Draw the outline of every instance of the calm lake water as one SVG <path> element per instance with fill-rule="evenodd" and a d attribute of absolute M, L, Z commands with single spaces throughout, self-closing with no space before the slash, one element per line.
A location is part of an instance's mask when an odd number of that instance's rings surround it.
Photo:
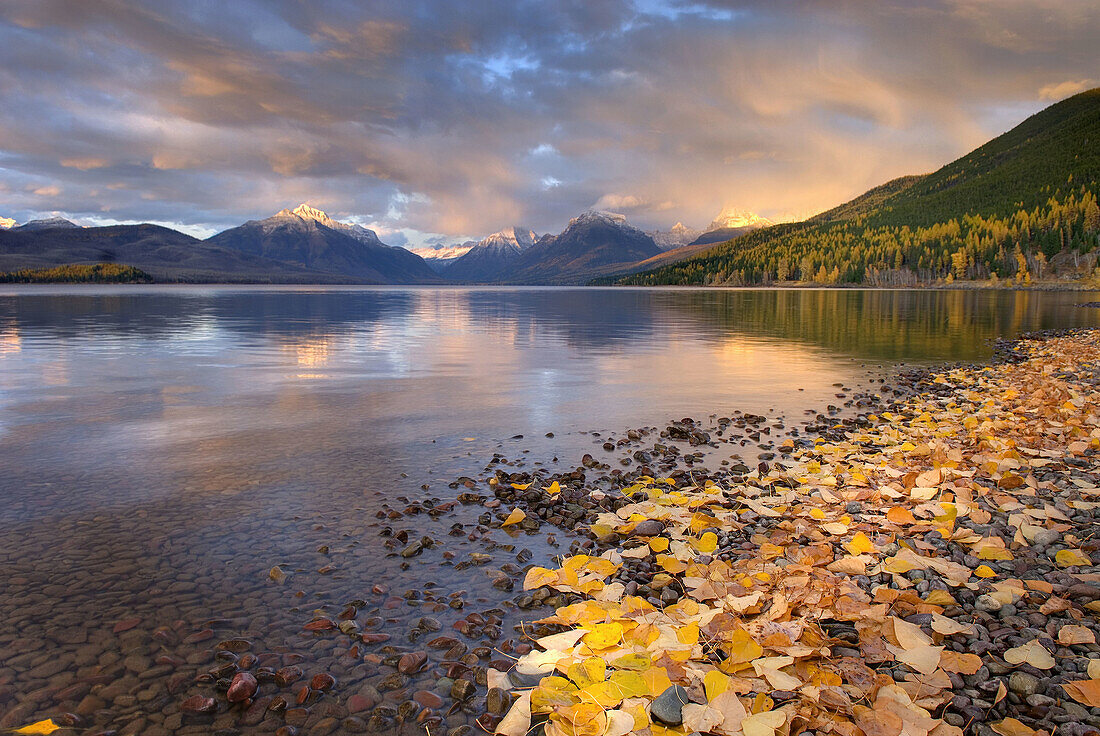
<path fill-rule="evenodd" d="M 338 718 L 349 694 L 374 683 L 380 671 L 346 658 L 347 643 L 300 633 L 315 609 L 335 615 L 347 600 L 366 597 L 375 583 L 393 589 L 373 604 L 398 636 L 427 610 L 446 626 L 472 610 L 491 610 L 509 596 L 491 588 L 481 566 L 455 572 L 438 553 L 406 561 L 383 547 L 377 531 L 386 524 L 443 539 L 451 523 L 475 523 L 478 508 L 436 521 L 422 515 L 393 522 L 376 518 L 387 504 L 400 509 L 408 498 L 454 499 L 449 480 L 481 470 L 496 451 L 531 468 L 555 459 L 572 466 L 604 441 L 588 432 L 615 433 L 686 416 L 728 415 L 736 410 L 800 419 L 806 409 L 822 410 L 840 390 L 889 373 L 896 364 L 986 360 L 994 338 L 1034 329 L 1100 325 L 1100 311 L 1073 306 L 1099 297 L 1088 293 L 956 291 L 570 289 L 566 288 L 340 289 L 193 287 L 7 287 L 0 291 L 0 620 L 0 727 L 60 711 L 78 711 L 89 723 L 143 733 L 190 732 L 179 721 L 178 700 L 201 691 L 177 684 L 212 666 L 212 647 L 221 637 L 242 636 L 311 672 L 333 671 L 342 685 L 330 704 Z M 494 566 L 522 548 L 549 554 L 543 535 L 520 536 Z M 486 544 L 459 536 L 447 548 L 457 560 Z M 274 585 L 266 573 L 276 563 L 292 573 L 287 585 Z M 461 612 L 441 604 L 456 590 L 469 602 Z M 398 600 L 406 588 L 430 591 L 420 602 Z M 432 687 L 428 674 L 406 689 Z M 238 715 L 225 714 L 218 725 L 232 726 Z M 505 636 L 516 613 L 504 611 Z M 216 638 L 199 640 L 208 625 Z"/>

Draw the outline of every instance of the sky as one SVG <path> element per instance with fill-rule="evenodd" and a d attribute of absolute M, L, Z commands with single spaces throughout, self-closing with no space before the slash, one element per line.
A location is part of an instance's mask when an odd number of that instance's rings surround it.
<path fill-rule="evenodd" d="M 22 221 L 57 212 L 85 224 L 152 221 L 204 236 L 306 201 L 339 219 L 371 226 L 389 244 L 416 246 L 477 238 L 512 225 L 555 233 L 586 208 L 615 210 L 643 229 L 666 229 L 678 221 L 701 229 L 724 207 L 743 208 L 777 220 L 802 219 L 900 175 L 933 171 L 1057 100 L 1100 84 L 1100 4 L 1093 0 L 758 0 L 484 0 L 473 2 L 414 0 L 2 0 L 0 18 L 0 214 Z"/>

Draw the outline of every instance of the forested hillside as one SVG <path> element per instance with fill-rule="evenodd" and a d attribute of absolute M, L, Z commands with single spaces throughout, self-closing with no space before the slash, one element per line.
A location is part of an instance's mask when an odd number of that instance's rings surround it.
<path fill-rule="evenodd" d="M 1100 89 L 1094 89 L 1055 104 L 968 155 L 927 176 L 899 178 L 808 221 L 763 229 L 673 265 L 621 279 L 624 284 L 758 284 L 798 280 L 820 284 L 915 285 L 962 279 L 1025 282 L 1049 276 L 1056 266 L 1060 272 L 1080 275 L 1094 268 L 1100 230 L 1100 209 L 1097 198 L 1100 175 Z"/>

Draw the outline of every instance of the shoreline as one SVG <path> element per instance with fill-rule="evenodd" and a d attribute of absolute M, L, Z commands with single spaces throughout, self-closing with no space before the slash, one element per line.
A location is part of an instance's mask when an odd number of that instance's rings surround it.
<path fill-rule="evenodd" d="M 658 482 L 642 468 L 617 477 L 629 495 L 585 481 L 577 471 L 532 482 L 501 472 L 491 480 L 499 506 L 495 526 L 521 514 L 562 526 L 588 526 L 588 539 L 575 541 L 562 564 L 527 569 L 521 609 L 555 602 L 555 615 L 535 621 L 528 632 L 543 648 L 523 657 L 509 674 L 492 669 L 486 679 L 497 703 L 506 691 L 516 702 L 502 721 L 499 707 L 481 725 L 511 735 L 550 720 L 546 733 L 580 736 L 582 720 L 605 723 L 598 733 L 619 733 L 629 717 L 632 730 L 660 734 L 710 729 L 735 734 L 744 719 L 761 733 L 795 733 L 815 727 L 875 728 L 874 713 L 886 710 L 919 718 L 935 734 L 998 733 L 1019 723 L 1028 728 L 1069 733 L 1066 723 L 1100 724 L 1100 710 L 1089 711 L 1059 687 L 1065 681 L 1088 680 L 1087 660 L 1100 660 L 1095 632 L 1100 580 L 1087 537 L 1094 516 L 1083 494 L 1057 485 L 1064 474 L 1095 487 L 1097 478 L 1087 461 L 1100 439 L 1059 454 L 1057 447 L 1042 447 L 1029 474 L 971 467 L 974 453 L 927 428 L 895 428 L 875 417 L 808 429 L 823 440 L 790 442 L 772 465 L 678 472 L 675 485 Z M 1070 372 L 1058 378 L 1031 375 L 1042 361 L 1063 361 L 1067 350 L 1093 361 L 1100 356 L 1094 330 L 1067 330 L 998 341 L 992 364 L 912 371 L 903 377 L 907 394 L 873 409 L 895 421 L 943 411 L 944 401 L 980 386 L 987 395 L 1024 376 L 1065 391 L 1079 380 Z M 840 589 L 855 606 L 830 608 L 801 601 L 812 610 L 774 616 L 774 600 L 797 601 L 806 589 L 789 583 L 821 575 L 830 583 L 813 594 Z M 1024 526 L 1040 546 L 1007 523 L 1011 515 L 989 500 L 1007 494 L 1042 500 L 1044 517 Z M 885 455 L 845 445 L 853 436 L 894 449 L 922 436 L 945 455 L 903 453 L 903 468 L 878 463 Z M 684 435 L 657 444 L 705 443 L 706 429 L 675 422 L 665 429 Z M 758 427 L 767 420 L 749 416 L 718 423 L 726 428 Z M 639 626 L 654 626 L 659 647 L 628 635 Z M 651 657 L 641 670 L 614 664 L 643 651 Z M 1038 641 L 1066 663 L 1050 665 L 1030 641 Z M 601 679 L 578 673 L 595 658 L 603 662 Z M 1037 615 L 1060 622 L 1055 632 L 1033 628 Z M 980 424 L 966 428 L 962 416 L 952 419 L 976 445 Z M 761 634 L 785 623 L 785 645 Z M 830 647 L 842 650 L 848 672 L 836 667 Z M 996 410 L 1011 416 L 1022 393 Z M 679 715 L 662 710 L 673 695 L 682 709 Z M 633 430 L 620 447 L 630 447 L 644 436 Z M 1096 401 L 1088 392 L 1079 395 L 1082 410 Z M 652 680 L 643 684 L 627 673 L 640 671 Z M 681 504 L 698 505 L 684 517 Z M 1083 543 L 1071 532 L 1084 526 Z M 748 576 L 769 577 L 746 586 Z M 947 554 L 950 564 L 930 562 Z M 527 716 L 533 694 L 535 718 Z"/>
<path fill-rule="evenodd" d="M 337 290 L 350 288 L 431 289 L 493 289 L 527 288 L 538 289 L 618 289 L 671 290 L 802 291 L 825 290 L 907 291 L 1006 291 L 1029 292 L 1089 292 L 1100 291 L 1100 285 L 1061 281 L 1018 285 L 995 284 L 990 282 L 958 282 L 942 284 L 880 286 L 855 283 L 827 284 L 805 283 L 788 283 L 744 285 L 665 284 L 653 285 L 630 285 L 591 282 L 542 284 L 532 283 L 502 283 L 456 282 L 399 284 L 342 282 L 213 281 L 109 280 L 78 280 L 62 281 L 0 279 L 0 287 L 95 287 L 232 287 L 327 289 Z M 0 277 L 11 274 L 0 273 Z"/>

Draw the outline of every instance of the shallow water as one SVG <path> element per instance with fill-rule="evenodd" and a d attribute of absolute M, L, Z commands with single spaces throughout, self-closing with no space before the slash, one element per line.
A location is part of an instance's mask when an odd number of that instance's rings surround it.
<path fill-rule="evenodd" d="M 453 570 L 444 550 L 458 561 L 486 544 L 446 535 L 451 523 L 473 524 L 482 508 L 460 508 L 436 521 L 423 514 L 394 521 L 375 518 L 385 505 L 402 508 L 400 497 L 454 499 L 448 481 L 480 471 L 495 451 L 531 468 L 556 457 L 569 466 L 603 442 L 587 432 L 613 433 L 686 416 L 728 415 L 736 410 L 800 419 L 804 410 L 842 403 L 835 395 L 890 371 L 895 364 L 984 360 L 993 338 L 1029 330 L 1100 324 L 1100 310 L 1074 307 L 1097 294 L 966 291 L 522 289 L 331 289 L 208 287 L 7 287 L 0 291 L 0 659 L 0 726 L 79 708 L 89 722 L 134 733 L 177 732 L 179 699 L 203 691 L 189 684 L 167 692 L 171 678 L 208 670 L 216 641 L 238 635 L 287 662 L 300 658 L 307 674 L 324 670 L 336 674 L 340 687 L 324 700 L 338 717 L 349 696 L 373 681 L 380 671 L 346 656 L 349 639 L 301 632 L 315 608 L 335 617 L 348 599 L 363 598 L 405 649 L 405 633 L 422 615 L 436 616 L 445 627 L 469 612 L 493 609 L 512 596 L 492 588 L 485 567 Z M 412 561 L 390 555 L 378 533 L 385 524 L 446 542 Z M 441 600 L 460 590 L 468 605 L 461 612 L 433 602 L 408 605 L 392 595 L 435 584 Z M 516 549 L 494 552 L 493 570 L 527 547 L 539 557 L 550 553 L 543 535 L 497 536 Z M 210 619 L 222 619 L 210 641 L 178 642 L 205 629 Z M 276 563 L 293 574 L 283 587 L 272 583 L 266 573 Z M 317 704 L 306 732 L 326 729 Z M 518 615 L 505 609 L 504 636 Z M 426 670 L 415 687 L 430 687 L 433 675 Z M 217 725 L 231 726 L 238 715 L 224 714 Z M 392 593 L 370 594 L 374 584 L 386 585 Z"/>

